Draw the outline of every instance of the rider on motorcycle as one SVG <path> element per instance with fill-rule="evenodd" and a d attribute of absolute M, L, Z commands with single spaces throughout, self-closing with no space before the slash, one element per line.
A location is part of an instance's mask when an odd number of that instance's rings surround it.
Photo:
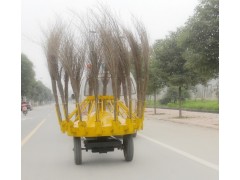
<path fill-rule="evenodd" d="M 22 102 L 21 107 L 21 111 L 23 112 L 27 111 L 27 102 L 23 101 L 25 102 Z"/>

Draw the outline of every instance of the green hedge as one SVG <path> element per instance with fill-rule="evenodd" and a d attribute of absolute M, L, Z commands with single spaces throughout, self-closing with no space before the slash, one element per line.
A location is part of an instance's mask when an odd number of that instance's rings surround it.
<path fill-rule="evenodd" d="M 219 110 L 219 104 L 217 100 L 185 100 L 182 105 L 182 106 L 183 109 L 192 110 L 211 111 L 215 111 L 218 112 Z M 169 103 L 166 105 L 161 105 L 159 101 L 157 101 L 157 105 L 155 105 L 159 108 L 172 108 L 177 109 L 179 106 L 178 102 L 176 103 Z M 147 107 L 151 108 L 154 107 L 154 102 L 148 100 L 146 103 L 146 107 Z"/>

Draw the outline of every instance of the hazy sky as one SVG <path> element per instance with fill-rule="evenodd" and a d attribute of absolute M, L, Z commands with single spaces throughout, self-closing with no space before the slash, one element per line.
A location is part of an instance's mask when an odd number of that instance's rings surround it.
<path fill-rule="evenodd" d="M 26 54 L 33 63 L 36 74 L 36 79 L 41 81 L 49 87 L 51 87 L 50 79 L 47 68 L 46 60 L 41 46 L 42 32 L 41 28 L 46 28 L 55 18 L 57 14 L 63 17 L 67 16 L 69 13 L 69 9 L 82 13 L 86 12 L 87 8 L 94 8 L 99 1 L 95 0 L 22 0 L 21 35 L 22 36 L 21 47 L 22 53 Z M 103 3 L 106 4 L 114 10 L 126 24 L 129 24 L 132 14 L 142 20 L 146 27 L 150 36 L 150 40 L 151 44 L 157 39 L 165 38 L 169 31 L 175 31 L 177 27 L 183 26 L 189 16 L 193 15 L 194 9 L 199 2 L 199 0 L 102 0 Z"/>

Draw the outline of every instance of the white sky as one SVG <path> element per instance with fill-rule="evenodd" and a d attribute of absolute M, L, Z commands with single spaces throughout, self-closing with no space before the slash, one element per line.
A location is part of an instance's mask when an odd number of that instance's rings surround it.
<path fill-rule="evenodd" d="M 22 9 L 20 9 L 21 1 L 7 0 L 9 1 L 0 1 L 0 17 L 1 25 L 0 32 L 1 66 L 1 97 L 2 103 L 1 108 L 5 112 L 1 114 L 2 118 L 2 127 L 9 127 L 11 124 L 11 133 L 9 133 L 9 128 L 2 128 L 0 132 L 0 136 L 3 146 L 9 148 L 1 148 L 1 161 L 5 168 L 0 174 L 0 179 L 18 179 L 21 175 L 21 152 L 19 138 L 21 135 L 21 126 L 19 104 L 21 97 L 20 88 L 21 90 L 21 64 L 19 60 L 21 51 L 27 55 L 35 65 L 35 70 L 37 74 L 37 78 L 42 77 L 42 81 L 50 87 L 50 80 L 41 48 L 35 44 L 23 37 L 23 34 L 29 38 L 37 41 L 41 35 L 39 28 L 39 23 L 46 24 L 53 16 L 53 12 L 61 12 L 65 11 L 65 7 L 77 7 L 77 1 L 79 9 L 86 9 L 86 1 L 91 5 L 93 1 L 87 0 L 83 1 L 77 0 L 56 1 L 45 0 L 22 0 Z M 228 180 L 231 179 L 240 179 L 239 166 L 240 158 L 239 154 L 240 150 L 239 141 L 240 134 L 239 127 L 239 109 L 240 89 L 239 80 L 239 72 L 240 63 L 239 46 L 240 38 L 239 34 L 240 30 L 239 21 L 240 14 L 239 7 L 239 0 L 222 1 L 220 3 L 220 18 L 220 62 L 220 113 L 221 131 L 219 132 L 220 138 L 220 179 Z M 132 0 L 127 2 L 123 0 L 115 0 L 112 6 L 118 11 L 122 11 L 123 7 L 130 10 L 134 14 L 138 12 L 136 15 L 140 14 L 148 29 L 152 39 L 163 38 L 169 31 L 173 31 L 179 26 L 183 25 L 189 15 L 193 15 L 193 10 L 199 0 L 154 0 L 141 1 Z M 22 27 L 22 42 L 20 42 L 20 20 Z M 116 6 L 117 2 L 125 5 Z M 136 7 L 132 5 L 136 2 Z M 147 18 L 152 17 L 152 21 Z M 57 2 L 58 5 L 53 6 Z"/>
<path fill-rule="evenodd" d="M 36 79 L 41 81 L 46 85 L 51 88 L 50 78 L 48 73 L 46 61 L 43 51 L 40 45 L 42 34 L 41 28 L 44 28 L 54 20 L 57 14 L 63 17 L 67 16 L 70 8 L 78 12 L 82 13 L 86 12 L 87 8 L 94 8 L 98 1 L 96 0 L 22 0 L 21 32 L 21 51 L 28 56 L 29 59 L 33 62 L 36 74 Z M 142 20 L 148 31 L 150 38 L 150 42 L 152 43 L 157 39 L 165 38 L 169 31 L 175 31 L 177 27 L 183 26 L 189 16 L 193 15 L 194 9 L 200 1 L 196 0 L 102 0 L 102 2 L 112 8 L 121 18 L 124 23 L 129 24 L 132 15 L 133 15 Z"/>

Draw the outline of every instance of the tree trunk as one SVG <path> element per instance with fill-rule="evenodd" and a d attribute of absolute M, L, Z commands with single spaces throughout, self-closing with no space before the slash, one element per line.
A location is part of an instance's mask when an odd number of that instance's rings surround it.
<path fill-rule="evenodd" d="M 182 95 L 181 86 L 179 86 L 179 118 L 183 117 L 182 116 Z"/>
<path fill-rule="evenodd" d="M 114 84 L 115 89 L 114 87 L 115 91 L 114 95 L 115 93 L 114 98 L 114 120 L 117 121 L 118 119 L 117 108 L 117 104 L 118 98 L 117 97 L 118 91 L 117 86 L 117 82 L 115 79 Z"/>
<path fill-rule="evenodd" d="M 62 101 L 63 107 L 63 109 L 65 120 L 67 120 L 67 108 L 65 100 L 64 92 L 63 87 L 61 80 L 61 78 L 59 75 L 57 78 L 57 84 L 60 96 Z"/>
<path fill-rule="evenodd" d="M 128 108 L 129 105 L 128 100 L 128 96 L 127 92 L 128 94 L 127 89 L 126 82 L 125 75 L 122 79 L 122 88 L 123 86 L 122 90 L 123 88 L 123 92 L 125 104 Z"/>
<path fill-rule="evenodd" d="M 129 118 L 132 119 L 132 83 L 130 78 L 130 74 L 128 74 L 127 79 L 127 84 L 128 90 L 129 100 L 128 104 L 129 103 L 128 105 L 129 109 Z"/>
<path fill-rule="evenodd" d="M 108 77 L 108 73 L 106 69 L 105 70 L 104 77 L 102 81 L 103 87 L 103 94 L 101 95 L 106 96 L 107 92 L 108 81 L 109 81 Z M 103 108 L 105 111 L 106 107 L 106 102 L 104 99 L 103 104 Z"/>
<path fill-rule="evenodd" d="M 206 94 L 206 85 L 203 85 L 202 92 L 202 101 L 205 100 Z"/>
<path fill-rule="evenodd" d="M 65 74 L 65 86 L 64 91 L 66 106 L 66 113 L 68 117 L 68 88 L 69 78 L 68 74 Z"/>
<path fill-rule="evenodd" d="M 56 85 L 56 81 L 51 78 L 52 88 L 55 101 L 56 110 L 57 116 L 59 121 L 62 121 L 62 118 L 59 105 L 58 98 L 57 89 Z"/>
<path fill-rule="evenodd" d="M 98 82 L 98 76 L 97 76 L 93 79 L 95 79 L 94 84 L 95 87 L 94 88 L 95 102 L 96 116 L 96 121 L 99 121 L 99 109 L 98 94 L 99 94 L 98 89 L 98 85 L 99 87 Z"/>
<path fill-rule="evenodd" d="M 156 88 L 154 91 L 154 114 L 156 114 Z"/>

